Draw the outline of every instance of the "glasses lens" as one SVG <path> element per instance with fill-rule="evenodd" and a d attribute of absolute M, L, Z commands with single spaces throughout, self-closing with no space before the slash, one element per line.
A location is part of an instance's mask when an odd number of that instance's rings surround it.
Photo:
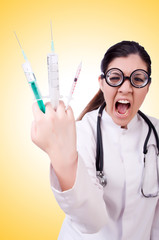
<path fill-rule="evenodd" d="M 141 88 L 139 87 L 144 87 L 148 82 L 148 74 L 142 70 L 138 70 L 134 71 L 134 72 L 131 77 L 132 84 L 136 87 Z"/>
<path fill-rule="evenodd" d="M 114 86 L 119 86 L 123 80 L 123 76 L 120 70 L 116 69 L 110 69 L 106 74 L 106 81 L 109 85 Z"/>

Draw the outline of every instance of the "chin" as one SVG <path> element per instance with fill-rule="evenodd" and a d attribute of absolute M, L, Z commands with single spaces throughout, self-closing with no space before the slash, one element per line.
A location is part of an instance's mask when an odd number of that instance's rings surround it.
<path fill-rule="evenodd" d="M 132 111 L 132 108 L 130 108 L 123 114 L 122 114 L 115 110 L 113 113 L 113 118 L 112 118 L 115 123 L 123 128 L 127 128 L 127 126 L 133 118 L 135 114 L 134 115 L 134 111 Z"/>

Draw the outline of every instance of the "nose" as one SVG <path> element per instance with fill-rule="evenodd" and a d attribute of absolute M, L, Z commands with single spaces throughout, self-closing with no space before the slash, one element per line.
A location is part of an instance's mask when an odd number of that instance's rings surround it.
<path fill-rule="evenodd" d="M 120 92 L 121 94 L 121 92 L 125 94 L 128 93 L 132 93 L 133 89 L 133 87 L 130 82 L 130 80 L 126 79 L 125 80 L 122 85 L 118 88 L 118 92 Z"/>

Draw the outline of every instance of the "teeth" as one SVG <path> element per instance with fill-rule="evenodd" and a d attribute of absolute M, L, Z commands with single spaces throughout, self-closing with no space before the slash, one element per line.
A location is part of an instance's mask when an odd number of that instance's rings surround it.
<path fill-rule="evenodd" d="M 117 102 L 124 104 L 128 104 L 130 102 L 127 100 L 120 100 Z"/>

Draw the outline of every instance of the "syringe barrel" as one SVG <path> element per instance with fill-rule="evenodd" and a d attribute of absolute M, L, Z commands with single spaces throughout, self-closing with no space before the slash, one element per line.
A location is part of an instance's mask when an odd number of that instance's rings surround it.
<path fill-rule="evenodd" d="M 23 69 L 28 82 L 33 92 L 35 99 L 36 99 L 40 109 L 41 109 L 41 111 L 45 113 L 45 106 L 43 102 L 41 94 L 36 80 L 35 74 L 33 72 L 30 64 L 29 61 L 26 61 L 22 66 Z"/>
<path fill-rule="evenodd" d="M 59 88 L 59 79 L 58 62 L 58 55 L 53 52 L 47 55 L 48 74 L 49 93 L 51 102 L 53 108 L 56 109 L 59 103 L 59 95 L 60 97 Z"/>
<path fill-rule="evenodd" d="M 24 71 L 26 77 L 28 81 L 28 83 L 35 81 L 36 81 L 36 78 L 34 74 L 30 64 L 28 60 L 23 63 L 25 64 L 22 64 L 22 67 Z"/>

